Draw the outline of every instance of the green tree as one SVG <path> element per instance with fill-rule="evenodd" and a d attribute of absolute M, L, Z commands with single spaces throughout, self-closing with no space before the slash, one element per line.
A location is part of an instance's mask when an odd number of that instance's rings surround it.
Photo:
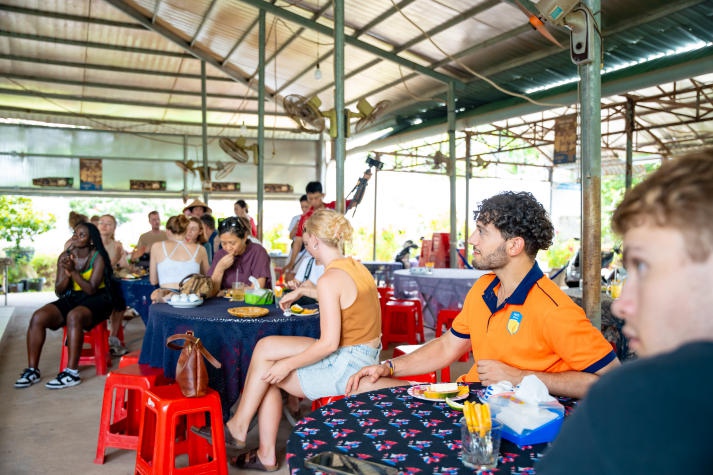
<path fill-rule="evenodd" d="M 30 198 L 18 196 L 3 196 L 0 196 L 0 210 L 4 210 L 0 213 L 0 239 L 8 242 L 14 244 L 15 249 L 20 249 L 22 242 L 26 240 L 33 241 L 35 236 L 52 229 L 56 221 L 54 215 L 35 212 L 32 206 L 32 201 Z"/>

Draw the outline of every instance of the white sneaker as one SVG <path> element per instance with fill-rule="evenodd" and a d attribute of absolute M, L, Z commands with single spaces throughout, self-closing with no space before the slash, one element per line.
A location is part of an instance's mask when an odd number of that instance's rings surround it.
<path fill-rule="evenodd" d="M 14 384 L 14 388 L 26 388 L 39 382 L 41 378 L 39 370 L 31 368 L 26 368 L 21 375 L 21 376 Z"/>
<path fill-rule="evenodd" d="M 68 372 L 69 371 L 64 370 L 58 374 L 55 378 L 49 381 L 44 386 L 49 389 L 62 389 L 70 387 L 75 386 L 81 383 L 81 379 L 79 376 L 75 376 Z"/>

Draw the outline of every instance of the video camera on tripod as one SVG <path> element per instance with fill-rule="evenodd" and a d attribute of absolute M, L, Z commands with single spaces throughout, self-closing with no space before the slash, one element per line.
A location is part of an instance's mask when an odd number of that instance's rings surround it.
<path fill-rule="evenodd" d="M 384 164 L 376 158 L 368 154 L 366 161 L 368 167 L 365 171 L 362 177 L 358 179 L 356 186 L 350 191 L 349 195 L 354 194 L 346 210 L 347 211 L 353 208 L 355 213 L 357 207 L 363 199 L 367 184 L 372 175 L 372 168 L 379 170 L 383 169 Z"/>

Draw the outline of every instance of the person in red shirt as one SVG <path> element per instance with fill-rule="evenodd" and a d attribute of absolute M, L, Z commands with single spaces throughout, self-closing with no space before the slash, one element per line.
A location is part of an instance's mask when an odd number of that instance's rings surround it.
<path fill-rule="evenodd" d="M 331 209 L 336 209 L 336 200 L 325 204 L 323 200 L 324 196 L 321 182 L 317 181 L 307 183 L 306 190 L 307 201 L 310 207 L 303 214 L 297 225 L 295 235 L 293 239 L 289 262 L 283 268 L 283 273 L 294 273 L 294 268 L 297 256 L 302 248 L 303 244 L 303 228 L 306 221 L 316 210 L 324 208 Z M 349 201 L 347 201 L 347 207 L 349 207 Z"/>

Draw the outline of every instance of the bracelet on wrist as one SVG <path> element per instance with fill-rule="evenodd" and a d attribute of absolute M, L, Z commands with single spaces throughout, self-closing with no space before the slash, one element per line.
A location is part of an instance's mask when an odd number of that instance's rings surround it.
<path fill-rule="evenodd" d="M 389 359 L 385 361 L 385 363 L 389 368 L 391 378 L 392 377 L 394 376 L 394 372 L 395 372 L 393 361 L 390 359 Z"/>

